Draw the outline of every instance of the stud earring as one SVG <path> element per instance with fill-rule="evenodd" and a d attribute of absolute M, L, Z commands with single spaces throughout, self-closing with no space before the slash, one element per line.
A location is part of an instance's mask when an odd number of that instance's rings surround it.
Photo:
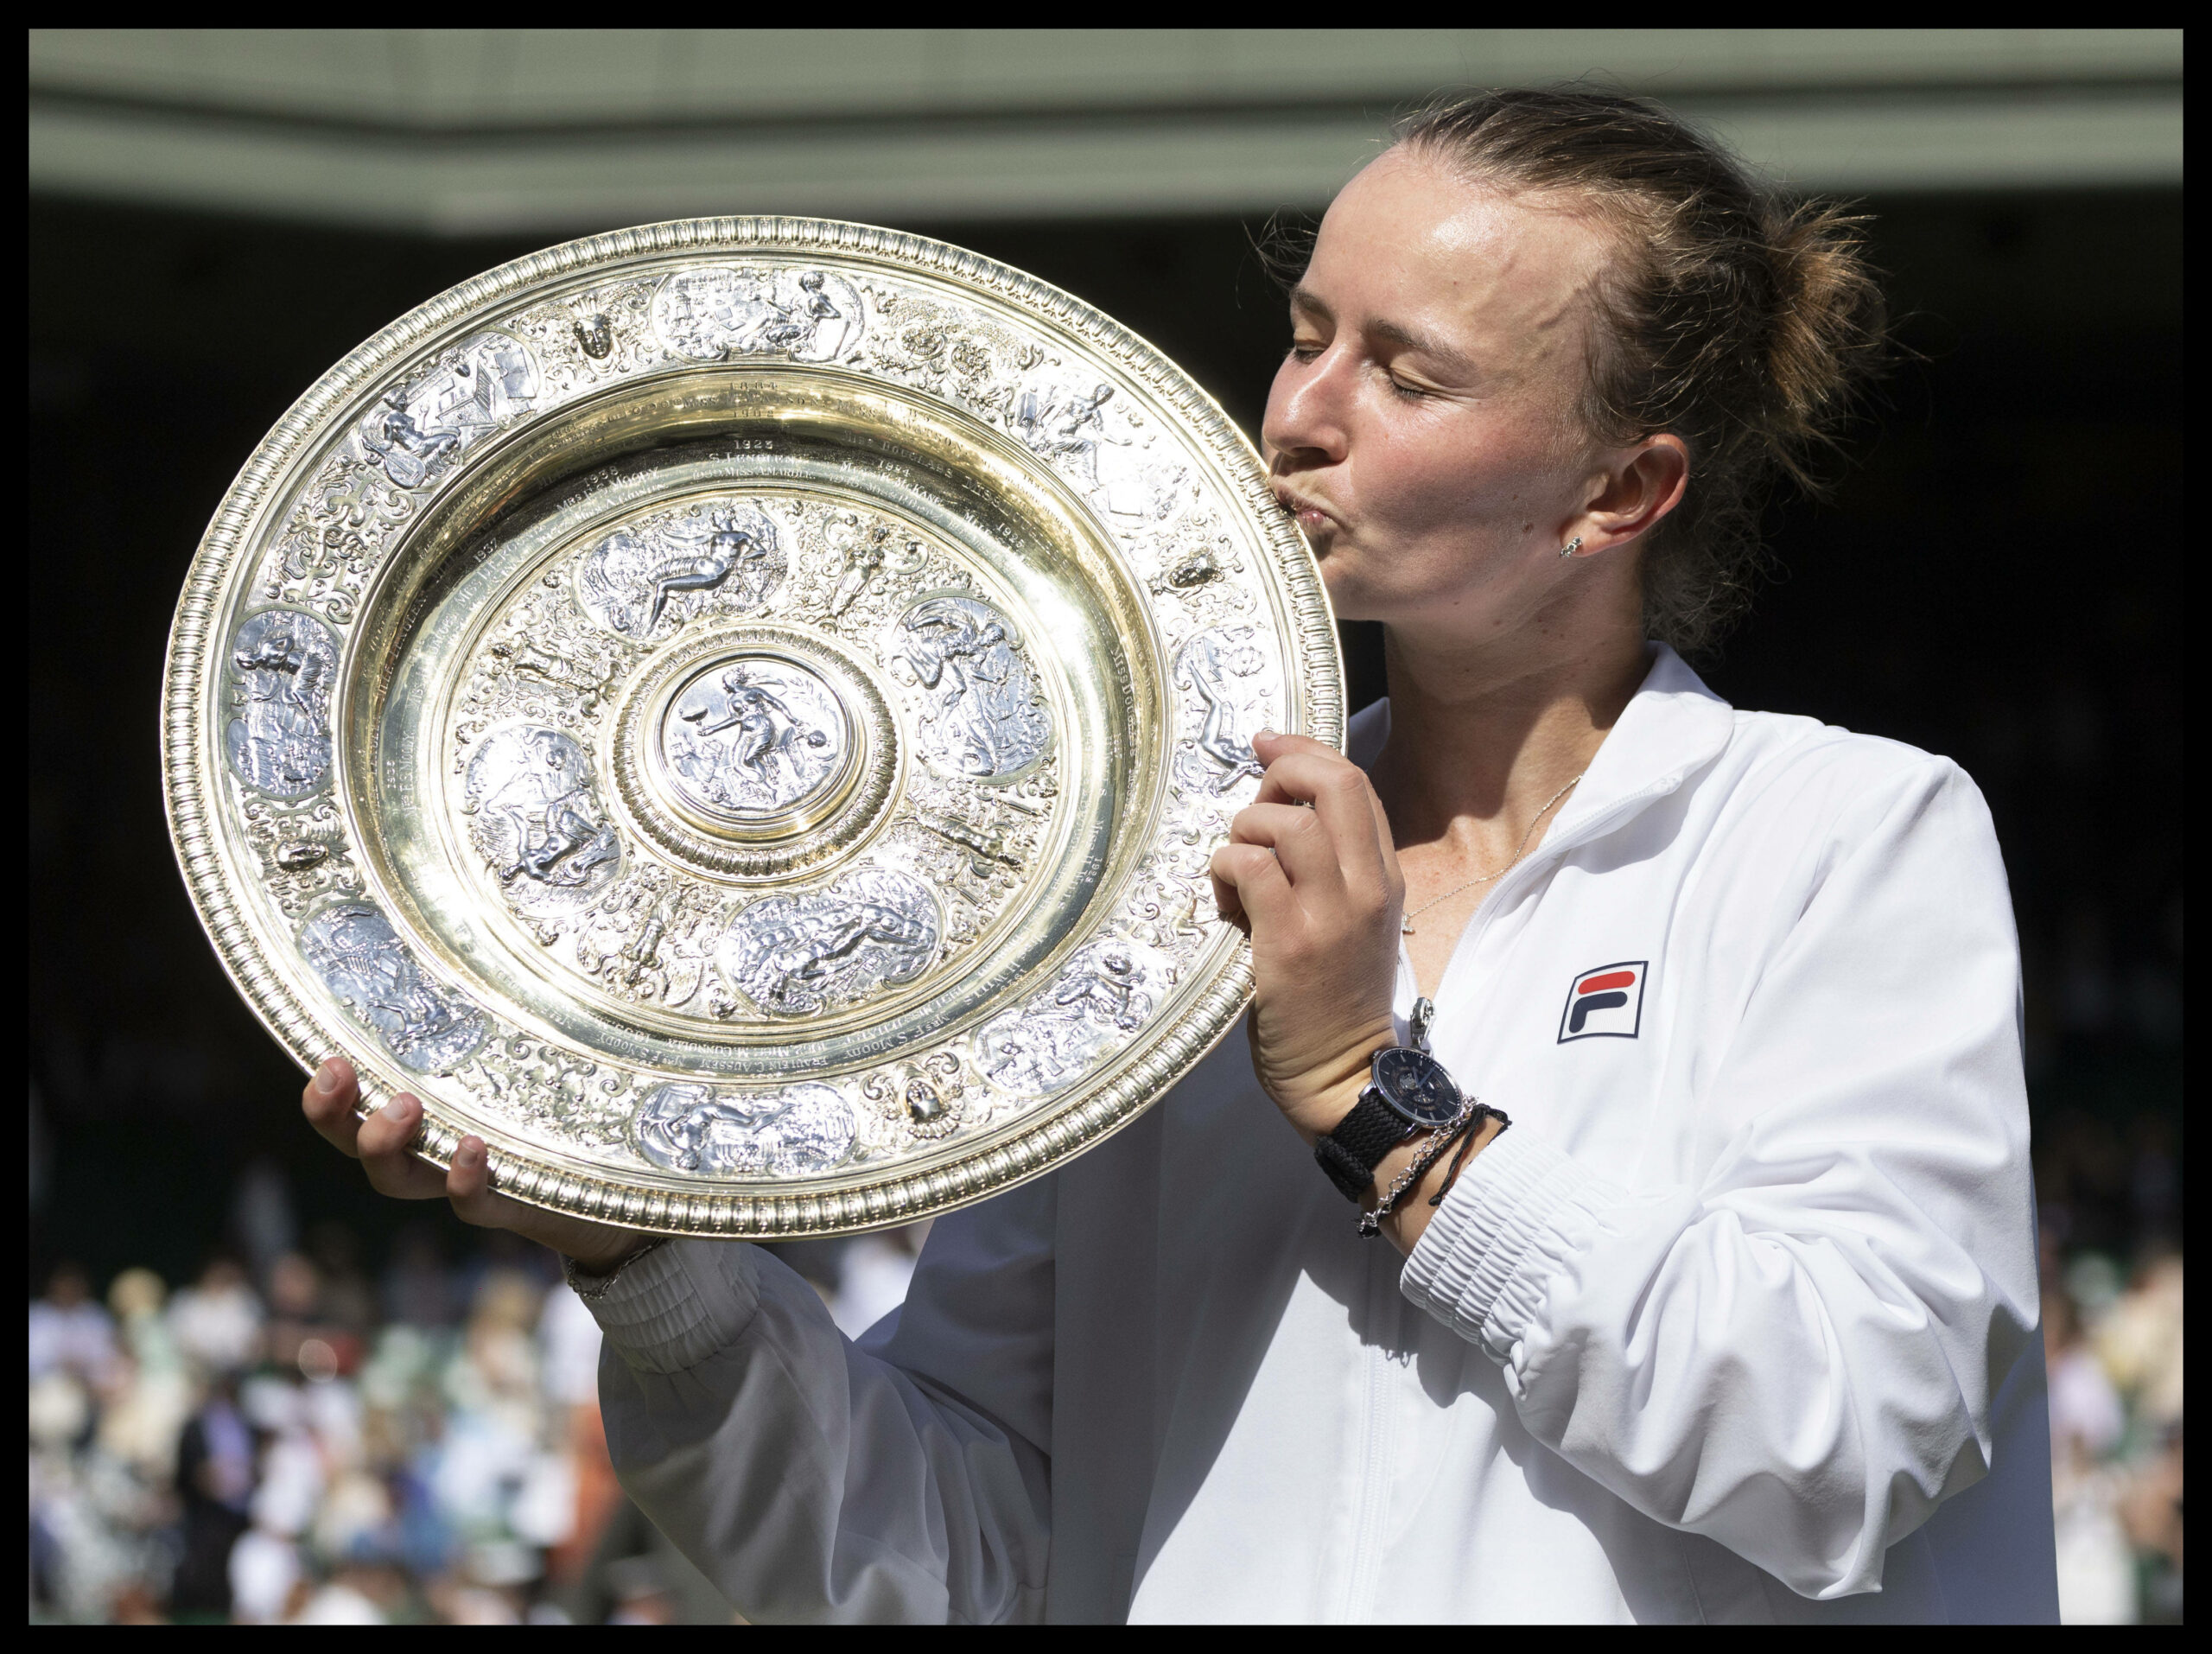
<path fill-rule="evenodd" d="M 1560 549 L 1559 555 L 1563 560 L 1575 554 L 1583 544 L 1582 537 L 1577 536 Z"/>

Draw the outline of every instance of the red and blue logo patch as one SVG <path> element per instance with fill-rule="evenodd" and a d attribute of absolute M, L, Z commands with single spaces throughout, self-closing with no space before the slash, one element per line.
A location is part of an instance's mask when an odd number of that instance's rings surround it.
<path fill-rule="evenodd" d="M 1594 1037 L 1637 1038 L 1640 1027 L 1641 1008 L 1648 967 L 1646 960 L 1610 964 L 1580 972 L 1571 985 L 1557 1042 Z"/>

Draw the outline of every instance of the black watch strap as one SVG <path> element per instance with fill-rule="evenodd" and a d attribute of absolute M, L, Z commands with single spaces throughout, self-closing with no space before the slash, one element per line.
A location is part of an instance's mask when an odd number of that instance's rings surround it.
<path fill-rule="evenodd" d="M 1403 1116 L 1389 1107 L 1372 1088 L 1363 1090 L 1357 1103 L 1332 1131 L 1318 1139 L 1315 1148 L 1316 1161 L 1338 1189 L 1354 1202 L 1361 1200 L 1373 1182 L 1375 1167 L 1415 1129 Z"/>

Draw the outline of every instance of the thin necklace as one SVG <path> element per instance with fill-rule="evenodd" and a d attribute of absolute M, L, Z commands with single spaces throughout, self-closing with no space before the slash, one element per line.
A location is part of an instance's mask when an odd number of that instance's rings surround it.
<path fill-rule="evenodd" d="M 1555 805 L 1586 775 L 1586 769 L 1570 780 L 1541 805 L 1534 817 L 1513 856 L 1497 868 L 1469 880 L 1402 917 L 1402 935 L 1416 933 L 1413 919 L 1446 900 L 1476 886 L 1493 881 L 1516 865 L 1525 854 L 1537 826 Z"/>

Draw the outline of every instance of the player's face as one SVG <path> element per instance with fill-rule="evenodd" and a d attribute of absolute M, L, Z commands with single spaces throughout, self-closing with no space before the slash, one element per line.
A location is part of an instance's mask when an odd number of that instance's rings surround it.
<path fill-rule="evenodd" d="M 1262 434 L 1277 492 L 1315 546 L 1339 615 L 1470 633 L 1510 624 L 1541 602 L 1554 575 L 1558 530 L 1586 503 L 1595 457 L 1578 419 L 1591 333 L 1590 288 L 1611 253 L 1607 231 L 1586 214 L 1555 202 L 1533 202 L 1464 182 L 1433 161 L 1402 149 L 1387 152 L 1345 188 L 1329 210 L 1291 307 L 1293 340 L 1269 398 Z"/>

